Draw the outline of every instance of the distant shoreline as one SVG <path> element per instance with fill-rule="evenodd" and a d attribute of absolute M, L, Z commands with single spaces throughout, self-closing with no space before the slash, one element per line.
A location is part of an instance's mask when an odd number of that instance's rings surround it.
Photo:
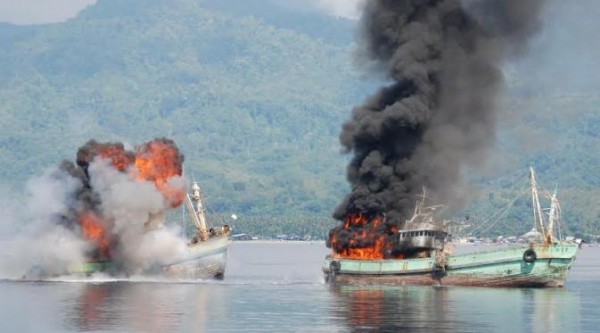
<path fill-rule="evenodd" d="M 302 240 L 231 240 L 232 242 L 237 243 L 259 244 L 323 244 L 326 242 L 323 240 L 306 241 Z"/>

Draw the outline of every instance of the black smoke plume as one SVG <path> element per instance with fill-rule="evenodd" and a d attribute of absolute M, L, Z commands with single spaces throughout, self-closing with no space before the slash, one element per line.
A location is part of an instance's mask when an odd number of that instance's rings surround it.
<path fill-rule="evenodd" d="M 387 214 L 386 224 L 401 225 L 412 211 L 417 195 L 425 185 L 440 201 L 456 203 L 461 196 L 464 174 L 476 169 L 485 159 L 485 152 L 495 141 L 497 116 L 496 99 L 503 86 L 502 64 L 507 58 L 523 54 L 529 37 L 539 28 L 544 0 L 368 0 L 362 17 L 359 44 L 359 56 L 371 69 L 383 73 L 391 83 L 380 89 L 362 105 L 354 109 L 350 120 L 343 125 L 340 140 L 345 150 L 354 154 L 347 170 L 347 176 L 352 188 L 351 192 L 335 210 L 334 217 L 340 220 L 354 212 Z M 337 226 L 330 234 L 338 233 L 343 226 Z"/>

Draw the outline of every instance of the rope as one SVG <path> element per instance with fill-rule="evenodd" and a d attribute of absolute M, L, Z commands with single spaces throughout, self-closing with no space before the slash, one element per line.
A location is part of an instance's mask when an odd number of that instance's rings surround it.
<path fill-rule="evenodd" d="M 529 190 L 525 190 L 515 198 L 501 210 L 485 221 L 480 225 L 478 227 L 474 228 L 471 234 L 473 234 L 478 231 L 477 230 L 482 228 L 486 226 L 486 228 L 482 230 L 479 231 L 478 235 L 480 235 L 486 232 L 496 225 L 501 218 L 505 216 L 508 211 L 514 204 L 515 202 L 529 192 Z M 493 217 L 497 217 L 496 218 L 489 226 L 486 225 Z"/>

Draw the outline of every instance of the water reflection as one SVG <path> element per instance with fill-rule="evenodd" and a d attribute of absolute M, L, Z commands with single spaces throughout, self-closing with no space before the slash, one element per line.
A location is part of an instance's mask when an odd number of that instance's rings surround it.
<path fill-rule="evenodd" d="M 65 328 L 80 331 L 130 331 L 157 332 L 178 331 L 189 328 L 199 332 L 206 331 L 209 317 L 222 319 L 226 317 L 227 308 L 221 299 L 223 292 L 219 292 L 220 297 L 216 297 L 210 285 L 115 282 L 116 283 L 82 284 L 77 296 L 71 294 L 62 302 L 65 307 Z M 76 297 L 75 301 L 70 297 Z"/>
<path fill-rule="evenodd" d="M 106 327 L 115 325 L 115 319 L 119 317 L 116 315 L 115 308 L 110 302 L 111 294 L 115 293 L 116 285 L 111 284 L 109 285 L 84 285 L 81 291 L 81 294 L 75 302 L 70 299 L 65 300 L 65 305 L 69 304 L 72 306 L 67 308 L 66 321 L 67 326 L 71 326 L 79 330 L 86 331 L 101 330 Z"/>
<path fill-rule="evenodd" d="M 353 332 L 394 332 L 398 331 L 411 332 L 454 332 L 452 324 L 454 320 L 452 309 L 448 307 L 448 291 L 444 288 L 419 287 L 415 286 L 332 286 L 331 290 L 335 298 L 336 303 L 335 308 L 346 321 L 349 330 Z"/>
<path fill-rule="evenodd" d="M 529 324 L 529 331 L 534 332 L 553 332 L 566 331 L 577 332 L 581 331 L 581 315 L 580 300 L 577 294 L 564 289 L 540 290 L 525 289 L 521 291 L 523 296 L 527 301 L 523 301 L 524 307 L 524 311 L 526 315 L 525 322 Z"/>
<path fill-rule="evenodd" d="M 330 290 L 334 300 L 332 308 L 333 316 L 344 319 L 347 331 L 356 332 L 518 332 L 524 331 L 535 332 L 580 331 L 579 298 L 576 294 L 563 289 L 509 289 L 403 286 L 332 286 Z"/>

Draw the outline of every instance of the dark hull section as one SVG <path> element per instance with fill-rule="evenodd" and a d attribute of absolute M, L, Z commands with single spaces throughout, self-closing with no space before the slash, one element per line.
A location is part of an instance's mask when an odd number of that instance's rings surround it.
<path fill-rule="evenodd" d="M 451 277 L 449 276 L 438 278 L 432 273 L 428 274 L 404 275 L 355 275 L 345 274 L 330 276 L 327 279 L 329 283 L 372 285 L 418 285 L 441 286 L 445 285 L 458 286 L 495 287 L 549 288 L 564 287 L 564 280 L 559 280 L 548 278 L 531 276 L 509 277 L 485 278 L 474 276 Z"/>

